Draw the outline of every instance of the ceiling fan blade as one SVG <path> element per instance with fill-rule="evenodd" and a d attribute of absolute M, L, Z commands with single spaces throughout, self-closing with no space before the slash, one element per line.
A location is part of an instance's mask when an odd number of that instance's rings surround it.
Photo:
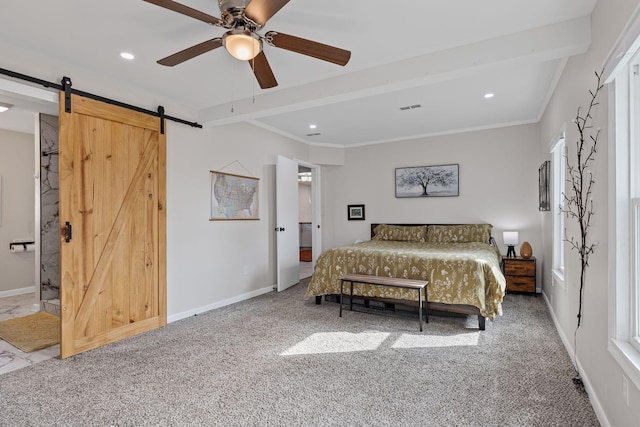
<path fill-rule="evenodd" d="M 248 61 L 261 88 L 264 89 L 272 88 L 278 85 L 274 75 L 265 55 L 264 52 L 260 52 L 254 59 Z"/>
<path fill-rule="evenodd" d="M 289 0 L 252 0 L 245 9 L 245 15 L 250 19 L 256 23 L 264 26 L 267 21 L 289 2 Z"/>
<path fill-rule="evenodd" d="M 204 42 L 191 47 L 157 61 L 158 64 L 168 66 L 174 66 L 181 63 L 222 46 L 222 38 L 218 37 Z"/>
<path fill-rule="evenodd" d="M 347 64 L 350 59 L 351 52 L 346 50 L 320 43 L 297 37 L 272 31 L 265 33 L 265 40 L 270 44 L 276 47 L 302 54 L 343 66 Z"/>
<path fill-rule="evenodd" d="M 211 25 L 215 25 L 221 22 L 220 19 L 182 4 L 175 2 L 171 0 L 143 0 L 156 5 L 176 12 L 202 21 Z"/>

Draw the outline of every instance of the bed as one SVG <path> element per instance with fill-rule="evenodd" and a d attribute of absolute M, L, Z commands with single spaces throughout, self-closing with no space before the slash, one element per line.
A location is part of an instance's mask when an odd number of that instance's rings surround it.
<path fill-rule="evenodd" d="M 506 284 L 501 268 L 501 256 L 495 244 L 491 244 L 491 224 L 371 224 L 371 240 L 331 249 L 322 253 L 318 258 L 306 292 L 306 297 L 315 297 L 318 305 L 324 295 L 336 295 L 340 293 L 340 276 L 346 273 L 428 280 L 428 309 L 440 311 L 477 315 L 480 330 L 485 330 L 485 318 L 492 320 L 500 313 Z M 413 304 L 417 303 L 415 292 L 394 288 L 354 283 L 353 294 L 367 301 L 373 300 Z"/>

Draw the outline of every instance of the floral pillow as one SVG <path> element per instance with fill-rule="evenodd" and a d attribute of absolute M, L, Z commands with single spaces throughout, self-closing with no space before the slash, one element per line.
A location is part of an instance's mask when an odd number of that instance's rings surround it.
<path fill-rule="evenodd" d="M 373 240 L 408 241 L 425 242 L 427 238 L 427 226 L 400 226 L 384 224 L 381 224 L 374 228 L 374 235 Z"/>
<path fill-rule="evenodd" d="M 467 224 L 463 225 L 432 225 L 428 226 L 427 235 L 427 242 L 432 243 L 462 243 L 475 242 L 488 243 L 490 238 L 492 228 L 492 224 Z"/>

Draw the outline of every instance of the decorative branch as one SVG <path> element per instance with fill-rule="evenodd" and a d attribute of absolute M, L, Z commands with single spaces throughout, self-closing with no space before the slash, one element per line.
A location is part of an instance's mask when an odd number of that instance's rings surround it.
<path fill-rule="evenodd" d="M 597 144 L 600 133 L 600 127 L 593 133 L 592 118 L 591 113 L 594 107 L 598 105 L 597 97 L 603 86 L 601 79 L 602 73 L 595 72 L 597 83 L 595 91 L 588 90 L 591 98 L 586 114 L 581 115 L 581 108 L 578 107 L 576 118 L 572 121 L 577 125 L 579 137 L 576 143 L 576 165 L 572 164 L 567 154 L 566 157 L 567 181 L 571 186 L 568 194 L 563 192 L 564 206 L 561 210 L 570 219 L 576 220 L 580 229 L 580 237 L 569 236 L 566 227 L 564 241 L 568 242 L 571 249 L 577 251 L 580 257 L 581 265 L 580 288 L 579 293 L 578 328 L 581 323 L 584 289 L 589 258 L 594 251 L 595 243 L 588 242 L 588 236 L 594 212 L 593 207 L 592 191 L 594 183 L 592 172 L 588 169 L 595 157 Z"/>

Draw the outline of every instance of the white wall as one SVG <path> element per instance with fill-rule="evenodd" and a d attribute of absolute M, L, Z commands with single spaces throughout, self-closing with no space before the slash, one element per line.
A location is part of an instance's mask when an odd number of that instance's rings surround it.
<path fill-rule="evenodd" d="M 552 219 L 548 213 L 543 218 L 543 229 L 545 252 L 548 256 L 547 266 L 544 270 L 544 295 L 552 304 L 552 312 L 571 355 L 575 347 L 577 359 L 583 371 L 583 377 L 591 391 L 591 398 L 596 408 L 611 426 L 637 426 L 640 419 L 640 392 L 629 382 L 629 407 L 624 403 L 622 395 L 622 371 L 608 351 L 608 247 L 607 236 L 608 212 L 607 127 L 608 105 L 606 88 L 599 98 L 600 104 L 594 113 L 594 126 L 603 128 L 598 142 L 599 148 L 591 170 L 596 183 L 593 193 L 595 215 L 590 233 L 591 241 L 599 243 L 590 259 L 585 290 L 582 323 L 577 333 L 577 349 L 573 338 L 577 323 L 580 271 L 578 253 L 567 248 L 565 289 L 552 285 L 550 280 Z M 596 82 L 594 71 L 600 71 L 605 58 L 634 10 L 640 3 L 636 0 L 599 0 L 592 16 L 592 45 L 587 53 L 570 59 L 541 121 L 540 155 L 549 160 L 549 145 L 565 123 L 568 132 L 566 142 L 572 159 L 575 154 L 577 131 L 573 122 L 579 105 L 586 107 L 590 98 L 588 91 L 593 89 Z M 575 235 L 576 224 L 568 219 L 569 232 Z"/>
<path fill-rule="evenodd" d="M 420 223 L 490 223 L 494 226 L 493 233 L 504 255 L 506 248 L 502 242 L 502 230 L 519 230 L 521 242 L 530 241 L 535 256 L 542 251 L 540 236 L 540 214 L 538 208 L 538 170 L 540 163 L 538 126 L 533 124 L 426 138 L 416 140 L 351 148 L 346 150 L 344 166 L 327 166 L 323 168 L 323 204 L 324 228 L 323 241 L 325 249 L 370 237 L 370 222 Z M 395 168 L 400 167 L 433 165 L 459 163 L 459 197 L 396 199 L 394 186 Z M 347 204 L 365 204 L 366 221 L 347 221 Z"/>
<path fill-rule="evenodd" d="M 168 317 L 170 321 L 272 290 L 276 281 L 275 260 L 275 165 L 278 154 L 302 160 L 308 159 L 308 146 L 250 125 L 240 124 L 211 129 L 196 129 L 170 122 L 167 131 L 167 257 L 168 261 L 167 280 Z M 210 207 L 209 170 L 225 171 L 259 178 L 259 221 L 209 221 Z"/>
<path fill-rule="evenodd" d="M 4 130 L 0 130 L 0 175 L 2 179 L 2 193 L 0 220 L 0 297 L 35 291 L 35 252 L 13 254 L 9 250 L 9 244 L 12 240 L 25 238 L 34 239 L 35 218 L 34 185 L 34 135 Z"/>

